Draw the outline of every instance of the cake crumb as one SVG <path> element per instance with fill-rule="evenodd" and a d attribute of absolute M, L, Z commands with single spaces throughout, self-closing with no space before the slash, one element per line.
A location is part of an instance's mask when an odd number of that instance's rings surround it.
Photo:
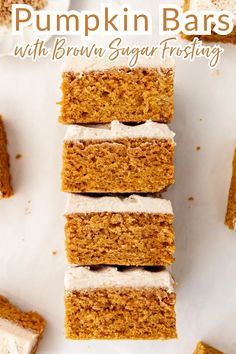
<path fill-rule="evenodd" d="M 218 69 L 212 71 L 212 76 L 217 77 L 219 77 L 221 75 L 221 71 Z"/>
<path fill-rule="evenodd" d="M 31 200 L 29 200 L 28 199 L 27 204 L 25 208 L 25 215 L 27 215 L 31 214 L 30 203 L 31 205 Z"/>
<path fill-rule="evenodd" d="M 84 141 L 80 144 L 75 143 L 75 141 L 65 141 L 63 151 L 62 188 L 63 192 L 80 193 L 128 193 L 132 190 L 135 193 L 157 193 L 161 192 L 174 183 L 174 172 L 173 159 L 175 147 L 174 141 L 170 139 L 142 138 L 115 138 L 103 140 L 102 144 L 97 142 L 102 131 L 101 129 L 97 134 L 96 140 Z M 121 129 L 128 127 L 119 122 Z M 78 128 L 74 128 L 77 135 L 79 133 Z M 130 167 L 130 160 L 132 161 L 132 168 Z M 136 128 L 131 127 L 130 131 Z M 82 166 L 79 169 L 75 166 Z M 156 129 L 155 122 L 153 128 Z M 89 129 L 85 127 L 85 132 Z M 108 162 L 113 160 L 113 164 Z"/>
<path fill-rule="evenodd" d="M 30 210 L 31 206 L 31 201 L 30 198 L 27 202 L 27 204 L 25 208 L 25 215 L 27 215 L 31 214 L 31 208 Z"/>
<path fill-rule="evenodd" d="M 194 197 L 190 196 L 188 199 L 188 201 L 194 201 Z"/>
<path fill-rule="evenodd" d="M 20 153 L 17 153 L 15 157 L 15 159 L 19 160 L 20 158 L 21 160 L 22 156 Z"/>
<path fill-rule="evenodd" d="M 168 68 L 163 67 L 159 70 L 147 67 L 131 69 L 128 67 L 124 67 L 118 70 L 110 69 L 102 71 L 93 71 L 85 70 L 85 75 L 81 76 L 81 72 L 64 72 L 63 77 L 62 88 L 61 115 L 58 120 L 64 124 L 87 124 L 110 123 L 115 117 L 118 121 L 127 123 L 144 122 L 149 119 L 161 123 L 168 123 L 172 120 L 174 103 L 173 86 L 174 72 L 172 68 Z M 107 85 L 109 81 L 109 90 Z"/>
<path fill-rule="evenodd" d="M 59 253 L 55 250 L 53 250 L 52 253 L 53 256 L 55 256 Z"/>
<path fill-rule="evenodd" d="M 196 148 L 197 151 L 201 150 L 201 148 L 202 147 L 198 146 Z"/>

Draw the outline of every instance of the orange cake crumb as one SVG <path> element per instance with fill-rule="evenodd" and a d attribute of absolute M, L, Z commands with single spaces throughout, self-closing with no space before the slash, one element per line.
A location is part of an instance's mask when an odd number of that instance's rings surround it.
<path fill-rule="evenodd" d="M 173 162 L 174 154 L 174 144 L 168 140 L 146 139 L 118 139 L 111 142 L 107 141 L 82 141 L 78 143 L 72 142 L 64 142 L 62 181 L 62 190 L 65 192 L 80 193 L 78 192 L 95 193 L 104 193 L 108 192 L 121 193 L 152 193 L 164 191 L 168 186 L 174 183 L 174 166 Z"/>
<path fill-rule="evenodd" d="M 174 103 L 173 88 L 173 83 L 174 73 L 173 68 L 142 68 L 133 69 L 127 68 L 115 68 L 99 71 L 82 72 L 84 74 L 73 72 L 64 72 L 63 77 L 62 89 L 63 95 L 61 104 L 62 108 L 61 111 L 60 122 L 67 124 L 96 123 L 108 123 L 114 120 L 118 120 L 122 122 L 143 122 L 150 119 L 163 123 L 169 123 L 173 116 Z"/>
<path fill-rule="evenodd" d="M 15 157 L 17 160 L 22 158 L 22 155 L 18 153 L 18 155 L 17 153 Z"/>
<path fill-rule="evenodd" d="M 175 143 L 173 139 L 173 134 L 166 125 L 148 121 L 142 124 L 134 126 L 129 126 L 115 121 L 110 125 L 105 125 L 92 127 L 78 126 L 71 126 L 68 128 L 64 142 L 62 178 L 62 190 L 66 192 L 77 193 L 154 193 L 163 191 L 170 185 L 174 183 L 174 157 Z M 150 136 L 146 138 L 146 133 Z"/>
<path fill-rule="evenodd" d="M 174 259 L 173 255 L 175 251 L 173 225 L 173 216 L 167 215 L 160 215 L 133 213 L 94 213 L 90 214 L 80 214 L 67 216 L 67 222 L 65 227 L 67 256 L 70 264 L 87 265 L 107 264 L 128 265 L 168 265 L 173 263 Z"/>
<path fill-rule="evenodd" d="M 14 338 L 15 346 L 21 345 L 27 345 L 28 351 L 29 349 L 32 351 L 26 353 L 34 354 L 36 353 L 39 343 L 42 338 L 44 330 L 46 325 L 46 321 L 36 312 L 23 312 L 17 307 L 10 303 L 8 299 L 0 294 L 0 337 L 5 345 L 3 349 L 5 354 L 4 348 L 6 351 L 6 353 L 11 353 L 10 345 L 11 345 L 9 337 Z M 1 328 L 4 331 L 1 334 Z M 24 336 L 25 338 L 25 344 L 24 343 Z"/>
<path fill-rule="evenodd" d="M 193 354 L 224 354 L 224 353 L 216 349 L 215 349 L 207 344 L 202 342 L 199 342 L 196 349 L 195 350 Z"/>
<path fill-rule="evenodd" d="M 236 149 L 235 147 L 234 153 L 234 157 L 232 165 L 233 170 L 232 175 L 230 188 L 228 197 L 228 201 L 227 210 L 225 218 L 225 225 L 227 225 L 231 230 L 235 230 L 236 218 Z"/>
<path fill-rule="evenodd" d="M 3 198 L 7 198 L 13 195 L 13 192 L 11 184 L 11 178 L 9 168 L 9 156 L 7 150 L 7 139 L 3 121 L 1 114 L 0 116 L 0 199 Z"/>

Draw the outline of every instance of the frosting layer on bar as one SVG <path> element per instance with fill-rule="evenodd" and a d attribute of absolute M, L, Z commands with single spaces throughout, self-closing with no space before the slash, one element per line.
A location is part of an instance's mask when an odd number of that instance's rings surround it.
<path fill-rule="evenodd" d="M 83 195 L 72 194 L 68 194 L 67 204 L 66 207 L 65 214 L 87 213 L 98 212 L 116 212 L 120 213 L 125 212 L 138 213 L 169 214 L 173 214 L 173 210 L 170 201 L 163 199 L 148 196 L 132 195 L 126 198 L 115 196 L 94 197 Z"/>
<path fill-rule="evenodd" d="M 9 353 L 14 354 L 31 354 L 33 349 L 36 344 L 38 338 L 38 334 L 30 330 L 24 328 L 11 321 L 7 320 L 3 318 L 0 318 L 0 354 L 7 354 Z"/>
<path fill-rule="evenodd" d="M 102 267 L 97 270 L 91 270 L 90 267 L 74 267 L 67 270 L 65 277 L 65 290 L 68 292 L 79 290 L 106 288 L 151 288 L 160 288 L 164 289 L 170 293 L 174 291 L 174 281 L 171 275 L 167 270 L 156 271 L 149 271 L 142 268 L 128 268 L 121 271 L 114 267 Z"/>
<path fill-rule="evenodd" d="M 236 4 L 235 0 L 218 0 L 214 1 L 210 0 L 191 0 L 190 2 L 190 6 L 191 10 L 217 10 L 215 11 L 225 10 L 233 12 L 235 15 L 236 13 Z"/>
<path fill-rule="evenodd" d="M 65 141 L 95 140 L 110 140 L 126 138 L 142 138 L 163 139 L 174 140 L 175 133 L 170 130 L 166 124 L 161 124 L 148 120 L 147 122 L 134 126 L 123 124 L 117 121 L 113 121 L 109 124 L 84 126 L 80 125 L 72 125 L 68 127 L 64 140 Z"/>
<path fill-rule="evenodd" d="M 236 21 L 236 1 L 234 0 L 190 0 L 190 6 L 189 10 L 194 11 L 221 11 L 223 10 L 232 12 L 234 16 L 234 24 Z"/>
<path fill-rule="evenodd" d="M 84 73 L 95 71 L 105 71 L 113 69 L 120 69 L 124 67 L 128 67 L 129 59 L 126 57 L 119 56 L 115 61 L 111 61 L 106 58 L 97 58 L 87 59 L 81 58 L 67 57 L 63 65 L 62 70 L 64 72 L 74 72 L 83 74 Z M 148 57 L 144 56 L 141 56 L 135 68 L 151 68 L 155 69 L 162 68 L 174 68 L 174 60 L 163 60 L 157 56 Z"/>

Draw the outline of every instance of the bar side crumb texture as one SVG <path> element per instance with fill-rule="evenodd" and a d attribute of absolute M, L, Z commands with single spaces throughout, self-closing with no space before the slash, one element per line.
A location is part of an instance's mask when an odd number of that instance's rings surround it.
<path fill-rule="evenodd" d="M 233 170 L 232 175 L 230 188 L 229 192 L 228 201 L 227 210 L 225 218 L 225 223 L 231 230 L 235 230 L 236 222 L 236 147 L 234 151 L 234 156 L 232 165 Z"/>
<path fill-rule="evenodd" d="M 224 354 L 224 353 L 212 347 L 205 343 L 201 342 L 199 342 L 196 349 L 195 350 L 193 354 Z"/>
<path fill-rule="evenodd" d="M 64 141 L 63 158 L 62 183 L 62 190 L 66 192 L 77 193 L 151 193 L 160 192 L 166 190 L 168 186 L 174 183 L 174 153 L 175 145 L 173 137 L 174 135 L 167 126 L 149 121 L 143 124 L 136 126 L 127 126 L 116 121 L 110 125 L 94 128 L 79 126 L 70 126 Z"/>
<path fill-rule="evenodd" d="M 62 90 L 61 115 L 59 121 L 66 124 L 103 123 L 108 123 L 114 120 L 118 120 L 122 122 L 143 122 L 150 119 L 162 123 L 169 123 L 173 116 L 174 105 L 173 90 L 174 70 L 173 66 L 161 66 L 155 61 L 152 63 L 144 63 L 133 69 L 126 67 L 122 67 L 123 63 L 112 64 L 107 60 L 104 66 L 100 64 L 97 58 L 96 62 L 92 62 L 86 66 L 86 62 L 76 65 L 69 63 L 65 66 L 63 75 Z"/>
<path fill-rule="evenodd" d="M 1 114 L 0 116 L 0 199 L 5 198 L 7 198 L 13 195 L 13 192 L 11 184 L 11 178 L 9 168 L 10 168 L 9 163 L 9 156 L 7 150 L 7 139 L 3 121 Z"/>
<path fill-rule="evenodd" d="M 234 26 L 233 30 L 230 34 L 226 35 L 220 35 L 212 31 L 211 35 L 188 35 L 182 34 L 182 37 L 191 41 L 196 37 L 203 41 L 210 42 L 218 42 L 236 44 L 236 5 L 235 1 L 219 0 L 220 1 L 200 0 L 184 0 L 184 11 L 194 10 L 195 11 L 205 11 L 210 10 L 219 11 L 224 10 L 232 12 L 234 15 Z"/>
<path fill-rule="evenodd" d="M 7 298 L 1 295 L 0 296 L 0 338 L 1 348 L 3 353 L 12 353 L 31 354 L 35 354 L 37 350 L 39 343 L 42 338 L 43 334 L 46 324 L 46 322 L 38 313 L 30 311 L 31 312 L 24 312 L 9 302 Z"/>
<path fill-rule="evenodd" d="M 174 251 L 175 253 L 173 222 L 174 217 L 170 201 L 151 197 L 145 197 L 134 195 L 127 198 L 113 197 L 96 197 L 77 195 L 68 195 L 67 207 L 65 215 L 67 221 L 65 226 L 67 258 L 70 264 L 87 265 L 112 264 L 138 266 L 169 265 L 174 262 Z"/>
<path fill-rule="evenodd" d="M 167 271 L 153 272 L 137 268 L 120 271 L 113 267 L 105 267 L 95 270 L 83 267 L 77 267 L 67 271 L 65 279 L 65 298 L 66 316 L 65 325 L 67 338 L 76 340 L 95 339 L 156 339 L 163 340 L 176 338 L 175 299 L 174 285 L 171 276 Z"/>

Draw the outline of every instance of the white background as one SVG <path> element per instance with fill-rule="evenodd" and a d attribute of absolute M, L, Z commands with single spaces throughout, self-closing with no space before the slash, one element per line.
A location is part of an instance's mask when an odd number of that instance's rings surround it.
<path fill-rule="evenodd" d="M 57 123 L 59 108 L 57 103 L 60 99 L 60 63 L 54 64 L 46 59 L 33 63 L 29 60 L 21 61 L 10 57 L 0 58 L 0 112 L 5 116 L 11 159 L 11 168 L 15 193 L 14 198 L 0 201 L 0 292 L 8 296 L 23 308 L 37 310 L 47 319 L 48 324 L 44 339 L 39 350 L 39 354 L 93 353 L 140 354 L 147 352 L 151 354 L 191 354 L 198 340 L 203 339 L 229 354 L 236 354 L 236 234 L 227 230 L 224 224 L 227 196 L 231 172 L 231 164 L 236 134 L 236 47 L 224 45 L 225 53 L 217 70 L 209 71 L 206 60 L 198 60 L 193 63 L 177 60 L 175 86 L 175 117 L 171 127 L 176 133 L 176 183 L 167 194 L 173 202 L 176 218 L 175 224 L 177 252 L 173 272 L 178 283 L 177 294 L 177 316 L 178 340 L 163 342 L 154 341 L 86 342 L 72 342 L 64 340 L 63 276 L 67 266 L 64 251 L 64 224 L 63 213 L 66 196 L 60 192 L 60 179 L 62 140 L 66 128 Z M 129 1 L 137 9 L 144 8 L 152 13 L 154 22 L 154 35 L 147 38 L 128 38 L 126 43 L 141 44 L 147 43 L 156 44 L 157 37 L 158 0 Z M 98 9 L 100 1 L 73 1 L 72 7 L 80 9 Z M 23 154 L 21 159 L 15 160 L 16 153 Z M 102 43 L 103 38 L 96 38 L 96 43 Z M 80 38 L 73 39 L 80 45 Z M 196 150 L 197 145 L 201 147 L 200 151 Z M 187 201 L 192 196 L 194 201 Z M 55 250 L 57 255 L 51 254 Z"/>

